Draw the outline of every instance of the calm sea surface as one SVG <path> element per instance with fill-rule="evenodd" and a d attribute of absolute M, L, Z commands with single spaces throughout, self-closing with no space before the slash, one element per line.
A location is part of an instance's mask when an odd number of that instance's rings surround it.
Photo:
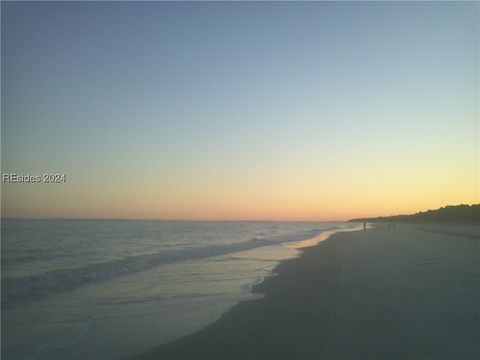
<path fill-rule="evenodd" d="M 330 232 L 355 229 L 358 225 L 340 222 L 178 222 L 156 221 L 104 220 L 2 220 L 2 359 L 9 360 L 44 359 L 70 359 L 109 360 L 140 352 L 198 330 L 217 319 L 237 302 L 260 297 L 250 291 L 252 285 L 270 275 L 279 261 L 298 256 L 301 247 L 310 244 L 312 238 L 320 239 Z"/>

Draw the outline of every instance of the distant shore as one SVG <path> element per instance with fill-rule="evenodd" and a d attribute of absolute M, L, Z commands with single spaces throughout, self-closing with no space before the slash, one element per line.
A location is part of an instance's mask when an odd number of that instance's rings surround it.
<path fill-rule="evenodd" d="M 265 294 L 264 298 L 238 304 L 217 321 L 200 331 L 128 359 L 134 360 L 161 359 L 201 360 L 206 359 L 282 359 L 286 360 L 305 359 L 369 360 L 382 359 L 442 359 L 471 360 L 479 357 L 479 305 L 480 301 L 478 228 L 457 226 L 435 228 L 400 225 L 394 229 L 378 228 L 336 234 L 327 240 L 305 250 L 301 257 L 283 262 L 275 269 L 278 276 L 270 277 L 254 287 L 254 291 Z"/>
<path fill-rule="evenodd" d="M 471 205 L 464 204 L 460 205 L 450 205 L 433 210 L 429 210 L 408 215 L 398 215 L 369 218 L 363 218 L 351 219 L 350 222 L 371 222 L 375 223 L 390 222 L 425 224 L 429 224 L 444 225 L 448 224 L 453 225 L 480 225 L 480 204 L 473 204 Z"/>

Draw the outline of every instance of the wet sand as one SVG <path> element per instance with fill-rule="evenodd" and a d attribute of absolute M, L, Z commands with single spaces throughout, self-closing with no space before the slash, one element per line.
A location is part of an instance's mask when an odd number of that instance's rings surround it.
<path fill-rule="evenodd" d="M 254 287 L 254 291 L 265 294 L 264 298 L 237 304 L 219 320 L 198 332 L 128 359 L 175 359 L 190 360 L 217 359 L 266 360 L 327 359 L 331 360 L 420 359 L 471 360 L 480 358 L 479 339 L 479 307 L 480 301 L 479 262 L 480 258 L 478 228 L 468 227 L 439 228 L 426 226 L 397 226 L 396 229 L 376 228 L 363 231 L 336 234 L 327 240 L 306 250 L 301 257 L 283 262 L 276 269 L 277 275 Z"/>

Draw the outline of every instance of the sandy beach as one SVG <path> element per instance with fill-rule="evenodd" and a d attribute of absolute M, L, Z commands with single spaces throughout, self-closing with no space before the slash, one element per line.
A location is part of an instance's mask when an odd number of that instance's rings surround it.
<path fill-rule="evenodd" d="M 456 226 L 397 225 L 396 229 L 376 228 L 356 232 L 338 233 L 318 245 L 306 249 L 301 257 L 283 262 L 276 269 L 277 276 L 271 277 L 255 287 L 253 291 L 267 295 L 262 299 L 244 302 L 235 306 L 216 322 L 196 333 L 130 358 L 135 359 L 243 359 L 338 359 L 443 359 L 470 360 L 479 358 L 479 311 L 480 295 L 479 272 L 479 242 L 478 227 Z"/>

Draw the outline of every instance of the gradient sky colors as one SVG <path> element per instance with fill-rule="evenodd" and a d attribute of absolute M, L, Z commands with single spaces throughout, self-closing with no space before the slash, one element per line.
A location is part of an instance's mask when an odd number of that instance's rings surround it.
<path fill-rule="evenodd" d="M 104 217 L 108 218 L 324 220 L 412 212 L 453 204 L 479 202 L 479 2 L 417 2 L 398 3 L 380 2 L 224 2 L 88 2 L 2 2 L 2 172 L 41 174 L 45 172 L 66 173 L 67 184 L 2 184 L 2 217 Z"/>

